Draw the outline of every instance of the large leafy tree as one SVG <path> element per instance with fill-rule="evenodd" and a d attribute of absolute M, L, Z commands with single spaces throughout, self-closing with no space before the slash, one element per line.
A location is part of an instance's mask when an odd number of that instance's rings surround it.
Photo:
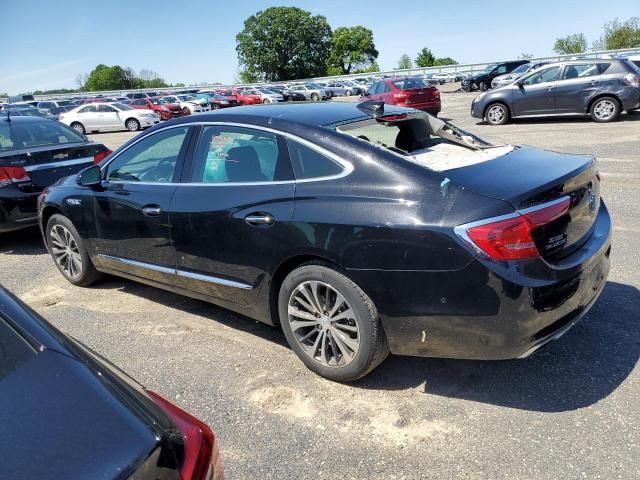
<path fill-rule="evenodd" d="M 374 63 L 378 56 L 378 52 L 375 47 L 372 31 L 362 26 L 356 26 L 354 27 L 340 27 L 333 31 L 328 62 L 329 66 L 337 68 L 341 74 L 350 74 L 353 69 L 365 69 L 373 63 Z"/>
<path fill-rule="evenodd" d="M 133 88 L 135 85 L 135 80 L 130 69 L 125 69 L 118 65 L 110 66 L 99 64 L 89 74 L 83 89 L 87 91 L 114 90 Z"/>
<path fill-rule="evenodd" d="M 565 37 L 555 39 L 554 49 L 556 53 L 561 55 L 564 54 L 573 54 L 580 53 L 584 52 L 587 48 L 587 41 L 583 33 L 577 34 L 572 34 Z"/>
<path fill-rule="evenodd" d="M 237 44 L 236 49 L 243 77 L 269 81 L 273 81 L 320 76 L 325 74 L 331 39 L 331 29 L 325 17 L 312 15 L 308 12 L 296 7 L 270 7 L 251 16 L 244 21 L 244 28 L 236 37 Z"/>
<path fill-rule="evenodd" d="M 459 63 L 458 62 L 450 57 L 442 57 L 440 58 L 436 58 L 434 61 L 433 65 L 436 66 L 456 65 Z"/>
<path fill-rule="evenodd" d="M 415 60 L 416 66 L 421 67 L 429 67 L 434 65 L 435 58 L 432 52 L 428 47 L 424 47 L 420 52 Z"/>
<path fill-rule="evenodd" d="M 411 59 L 408 54 L 403 54 L 398 61 L 398 69 L 409 69 L 413 67 L 413 65 Z"/>
<path fill-rule="evenodd" d="M 640 17 L 633 17 L 621 23 L 617 18 L 610 22 L 604 25 L 604 31 L 600 39 L 593 44 L 594 50 L 609 50 L 627 48 L 633 48 L 640 47 Z"/>

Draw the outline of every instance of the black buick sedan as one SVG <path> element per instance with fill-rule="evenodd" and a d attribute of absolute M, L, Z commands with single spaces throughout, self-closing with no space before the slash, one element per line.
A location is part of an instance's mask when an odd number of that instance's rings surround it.
<path fill-rule="evenodd" d="M 102 162 L 49 188 L 39 199 L 39 218 L 46 245 L 60 271 L 73 285 L 88 286 L 106 272 L 214 303 L 267 323 L 280 325 L 292 349 L 311 370 L 337 381 L 355 380 L 374 369 L 389 354 L 482 359 L 525 357 L 572 326 L 595 303 L 608 275 L 611 221 L 600 195 L 600 181 L 593 156 L 554 153 L 523 146 L 492 145 L 461 129 L 416 110 L 389 106 L 374 101 L 361 104 L 308 104 L 244 107 L 171 121 L 135 137 Z"/>
<path fill-rule="evenodd" d="M 145 389 L 121 371 L 77 341 L 65 335 L 0 286 L 0 421 L 2 432 L 0 436 L 0 479 L 65 479 L 214 480 L 223 478 L 221 458 L 213 434 L 208 426 L 155 393 Z"/>

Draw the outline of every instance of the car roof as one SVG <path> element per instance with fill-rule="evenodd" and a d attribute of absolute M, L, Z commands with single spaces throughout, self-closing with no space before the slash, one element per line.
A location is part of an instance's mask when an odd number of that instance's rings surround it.
<path fill-rule="evenodd" d="M 24 116 L 20 115 L 14 116 L 10 115 L 10 122 L 12 123 L 16 122 L 17 123 L 35 123 L 43 121 L 54 121 L 45 117 L 37 116 Z M 7 115 L 3 113 L 8 111 L 7 110 L 0 112 L 0 122 L 7 122 Z"/>
<path fill-rule="evenodd" d="M 367 114 L 358 108 L 359 103 L 349 103 L 345 102 L 335 103 L 315 103 L 284 104 L 268 104 L 236 107 L 232 109 L 226 109 L 208 113 L 203 113 L 193 117 L 183 117 L 183 123 L 205 121 L 214 121 L 249 122 L 259 125 L 269 126 L 272 120 L 276 119 L 288 123 L 304 124 L 309 126 L 322 127 L 370 118 Z M 385 113 L 404 113 L 412 109 L 385 105 Z"/>

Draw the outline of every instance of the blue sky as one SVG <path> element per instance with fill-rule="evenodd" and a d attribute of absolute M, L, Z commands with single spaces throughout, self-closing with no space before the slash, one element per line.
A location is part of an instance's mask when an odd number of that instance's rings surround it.
<path fill-rule="evenodd" d="M 129 66 L 137 70 L 144 68 L 156 71 L 168 82 L 232 82 L 238 70 L 234 36 L 242 29 L 245 17 L 272 5 L 293 5 L 326 17 L 333 28 L 361 24 L 373 30 L 381 68 L 392 69 L 403 52 L 414 58 L 421 47 L 428 46 L 438 56 L 449 56 L 461 62 L 478 62 L 515 58 L 524 51 L 539 56 L 552 54 L 554 38 L 571 33 L 584 32 L 590 43 L 600 36 L 603 24 L 617 16 L 622 19 L 640 15 L 640 0 L 535 0 L 531 1 L 501 0 L 482 2 L 475 0 L 404 0 L 400 2 L 369 0 L 311 0 L 278 2 L 254 0 L 223 2 L 211 0 L 99 0 L 0 0 L 0 16 L 3 20 L 2 69 L 0 73 L 0 91 L 14 94 L 38 89 L 74 87 L 77 73 L 88 72 L 98 64 Z"/>

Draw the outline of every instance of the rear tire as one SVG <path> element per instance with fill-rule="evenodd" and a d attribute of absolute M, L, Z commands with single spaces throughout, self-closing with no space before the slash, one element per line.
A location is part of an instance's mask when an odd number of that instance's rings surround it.
<path fill-rule="evenodd" d="M 301 266 L 290 273 L 285 279 L 279 291 L 278 306 L 281 325 L 290 347 L 310 370 L 330 380 L 341 382 L 353 381 L 368 374 L 389 355 L 389 347 L 374 304 L 364 291 L 346 276 L 327 265 L 309 263 Z"/>
<path fill-rule="evenodd" d="M 70 126 L 79 133 L 83 135 L 86 135 L 86 130 L 84 126 L 79 122 L 72 122 Z"/>
<path fill-rule="evenodd" d="M 317 93 L 312 93 L 311 96 L 311 100 L 314 101 L 314 102 L 319 100 L 319 97 Z"/>
<path fill-rule="evenodd" d="M 497 125 L 502 125 L 506 124 L 509 120 L 510 114 L 509 110 L 507 106 L 501 103 L 496 103 L 489 104 L 485 111 L 485 118 L 488 124 L 496 126 Z"/>
<path fill-rule="evenodd" d="M 46 232 L 47 247 L 57 268 L 68 281 L 76 286 L 87 287 L 94 283 L 102 277 L 101 273 L 96 270 L 88 254 L 85 241 L 79 234 L 71 221 L 66 216 L 55 214 L 47 221 Z"/>
<path fill-rule="evenodd" d="M 484 92 L 485 90 L 486 92 L 489 88 L 488 84 L 486 82 L 482 81 L 478 86 L 479 89 Z"/>
<path fill-rule="evenodd" d="M 599 98 L 592 104 L 590 111 L 590 116 L 595 122 L 602 123 L 610 122 L 616 119 L 620 115 L 621 111 L 620 104 L 617 99 L 608 96 Z"/>
<path fill-rule="evenodd" d="M 133 118 L 129 118 L 125 123 L 125 127 L 130 131 L 136 131 L 140 129 L 140 125 L 139 121 Z"/>

